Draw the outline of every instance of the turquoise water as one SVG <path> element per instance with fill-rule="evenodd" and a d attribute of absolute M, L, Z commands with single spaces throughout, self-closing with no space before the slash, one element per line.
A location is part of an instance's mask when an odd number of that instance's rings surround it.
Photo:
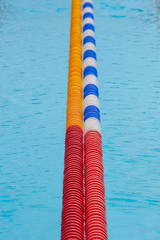
<path fill-rule="evenodd" d="M 0 153 L 0 239 L 7 240 L 43 240 L 60 239 L 64 143 L 67 81 L 69 43 L 70 1 L 61 0 L 57 1 L 49 0 L 0 0 Z M 160 240 L 160 112 L 160 0 L 117 0 L 103 1 L 94 0 L 99 80 L 101 110 L 106 194 L 108 229 L 109 240 Z"/>

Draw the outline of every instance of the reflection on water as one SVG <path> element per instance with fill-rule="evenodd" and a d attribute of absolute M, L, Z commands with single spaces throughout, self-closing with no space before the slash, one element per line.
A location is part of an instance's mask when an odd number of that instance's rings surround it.
<path fill-rule="evenodd" d="M 49 239 L 60 239 L 61 208 L 63 169 L 66 99 L 69 40 L 70 1 L 33 0 L 0 0 L 0 123 L 0 204 L 1 208 L 0 221 L 0 238 L 7 240 Z M 160 211 L 160 193 L 159 189 L 160 177 L 160 136 L 159 132 L 160 120 L 160 64 L 159 1 L 147 0 L 126 0 L 105 1 L 95 1 L 95 15 L 100 95 L 102 118 L 102 128 L 105 176 L 107 211 L 109 240 L 133 240 L 160 240 Z"/>
<path fill-rule="evenodd" d="M 5 2 L 2 0 L 0 0 L 0 27 L 2 25 L 5 11 L 6 7 Z"/>
<path fill-rule="evenodd" d="M 155 20 L 155 24 L 157 24 L 157 25 L 160 30 L 160 0 L 156 0 L 155 2 L 156 12 Z"/>

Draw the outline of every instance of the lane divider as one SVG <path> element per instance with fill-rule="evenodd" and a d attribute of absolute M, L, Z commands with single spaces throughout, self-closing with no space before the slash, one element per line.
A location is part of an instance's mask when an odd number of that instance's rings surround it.
<path fill-rule="evenodd" d="M 66 129 L 65 145 L 64 168 L 63 193 L 62 219 L 61 228 L 61 240 L 73 239 L 82 240 L 94 240 L 96 239 L 107 240 L 107 230 L 105 200 L 104 177 L 102 155 L 102 142 L 101 137 L 100 114 L 99 102 L 98 79 L 97 66 L 96 51 L 95 30 L 94 23 L 93 4 L 92 0 L 84 0 L 81 7 L 81 0 L 72 0 L 71 22 L 70 37 L 69 70 L 68 75 L 68 89 L 67 106 Z M 83 167 L 83 127 L 84 127 L 84 153 L 85 166 Z M 83 54 L 83 99 L 82 96 L 82 52 Z M 83 184 L 83 168 L 86 168 L 84 176 L 85 180 L 85 190 Z M 83 12 L 83 25 L 81 22 L 81 12 Z M 85 192 L 85 212 L 84 209 L 84 190 Z M 85 235 L 84 232 L 84 214 L 85 216 Z M 82 47 L 82 30 L 83 32 L 83 50 Z M 84 118 L 84 126 L 83 125 L 83 116 Z M 82 102 L 84 103 L 82 107 Z"/>
<path fill-rule="evenodd" d="M 71 22 L 70 37 L 69 69 L 68 78 L 68 91 L 67 106 L 66 129 L 65 147 L 64 168 L 63 193 L 62 220 L 61 227 L 61 240 L 74 239 L 84 240 L 84 211 L 83 198 L 84 200 L 83 191 L 83 123 L 82 100 L 82 42 L 81 9 L 81 0 L 72 0 Z"/>
<path fill-rule="evenodd" d="M 84 147 L 85 175 L 85 232 L 86 240 L 92 240 L 96 239 L 107 240 L 107 232 L 106 213 L 105 200 L 104 177 L 103 169 L 102 150 L 101 130 L 100 123 L 99 94 L 98 87 L 98 77 L 96 59 L 96 49 L 95 32 L 94 21 L 93 8 L 93 4 L 92 0 L 84 0 L 82 5 L 83 13 L 83 79 L 83 86 L 84 108 L 83 114 L 84 116 Z"/>

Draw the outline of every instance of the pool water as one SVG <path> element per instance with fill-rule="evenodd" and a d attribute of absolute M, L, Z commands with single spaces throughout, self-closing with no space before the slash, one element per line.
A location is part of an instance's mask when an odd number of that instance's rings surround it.
<path fill-rule="evenodd" d="M 0 0 L 0 227 L 0 240 L 43 240 L 60 239 L 61 212 L 62 204 L 63 167 L 66 106 L 70 19 L 70 1 L 61 0 L 57 1 L 49 0 Z M 97 49 L 101 113 L 104 160 L 108 232 L 109 240 L 160 240 L 160 234 L 160 80 L 160 1 L 156 0 L 94 0 Z"/>

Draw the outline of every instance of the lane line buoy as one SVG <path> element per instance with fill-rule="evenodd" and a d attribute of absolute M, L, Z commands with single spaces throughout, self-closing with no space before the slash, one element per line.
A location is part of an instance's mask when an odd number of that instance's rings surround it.
<path fill-rule="evenodd" d="M 70 38 L 69 68 L 68 77 L 68 89 L 67 106 L 66 129 L 65 147 L 64 168 L 63 193 L 62 215 L 61 230 L 61 240 L 70 239 L 84 239 L 84 211 L 83 198 L 84 200 L 83 191 L 83 123 L 82 100 L 82 33 L 81 29 L 82 25 L 81 18 L 81 0 L 73 0 L 72 3 L 71 19 Z"/>
<path fill-rule="evenodd" d="M 105 202 L 104 174 L 103 170 L 102 149 L 101 129 L 100 122 L 99 94 L 98 85 L 97 58 L 96 57 L 96 50 L 95 31 L 93 9 L 93 4 L 92 0 L 84 0 L 82 5 L 83 11 L 83 66 L 83 86 L 84 108 L 83 114 L 84 116 L 84 147 L 85 175 L 85 232 L 86 240 L 101 239 L 108 240 L 107 233 L 106 211 Z"/>
<path fill-rule="evenodd" d="M 102 147 L 99 100 L 98 77 L 97 64 L 96 49 L 95 32 L 94 19 L 93 4 L 92 0 L 84 0 L 81 4 L 81 0 L 72 0 L 70 39 L 69 67 L 68 78 L 68 90 L 67 105 L 66 128 L 65 147 L 64 166 L 63 197 L 61 232 L 61 240 L 74 239 L 85 240 L 94 240 L 96 239 L 107 240 L 107 226 L 106 217 L 105 196 L 104 179 L 102 153 Z M 82 95 L 82 71 L 83 73 L 83 98 Z M 85 193 L 85 209 L 84 206 L 84 191 Z M 83 165 L 83 150 L 85 155 Z M 83 141 L 83 131 L 84 133 L 84 144 Z M 82 37 L 82 30 L 83 32 L 83 40 Z M 82 47 L 82 41 L 83 43 L 83 50 Z M 82 58 L 82 52 L 83 54 L 83 61 Z"/>

